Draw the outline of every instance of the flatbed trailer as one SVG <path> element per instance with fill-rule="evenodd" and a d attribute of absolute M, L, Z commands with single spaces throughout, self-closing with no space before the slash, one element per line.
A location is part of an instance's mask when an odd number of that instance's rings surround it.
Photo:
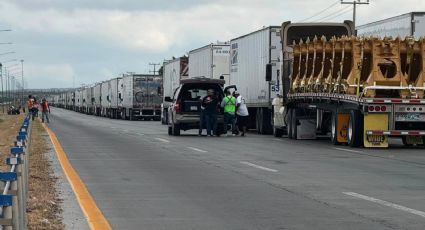
<path fill-rule="evenodd" d="M 425 99 L 374 98 L 359 97 L 354 95 L 339 94 L 331 93 L 289 93 L 287 100 L 287 108 L 286 119 L 288 126 L 288 137 L 294 139 L 314 139 L 315 135 L 317 131 L 324 133 L 330 131 L 332 143 L 337 144 L 345 143 L 353 147 L 388 147 L 388 137 L 401 137 L 405 145 L 423 145 L 425 140 Z M 310 127 L 299 120 L 311 121 L 309 123 L 314 123 L 316 127 Z"/>

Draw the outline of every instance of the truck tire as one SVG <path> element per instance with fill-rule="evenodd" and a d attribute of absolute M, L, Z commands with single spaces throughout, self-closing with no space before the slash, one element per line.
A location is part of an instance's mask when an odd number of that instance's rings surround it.
<path fill-rule="evenodd" d="M 288 138 L 291 139 L 293 138 L 292 131 L 292 110 L 294 109 L 290 108 L 289 109 L 287 115 L 287 124 Z"/>
<path fill-rule="evenodd" d="M 273 133 L 274 137 L 282 137 L 283 133 L 283 130 L 275 127 L 273 129 Z"/>
<path fill-rule="evenodd" d="M 258 108 L 256 114 L 256 125 L 257 133 L 260 134 L 266 135 L 267 134 L 272 134 L 273 132 L 273 128 L 271 124 L 271 114 L 269 109 L 265 108 Z"/>
<path fill-rule="evenodd" d="M 133 115 L 132 109 L 129 109 L 129 120 L 132 121 L 134 120 Z"/>
<path fill-rule="evenodd" d="M 334 145 L 338 145 L 340 144 L 337 139 L 337 131 L 338 133 L 337 124 L 337 113 L 335 112 L 332 113 L 331 124 L 331 141 Z"/>
<path fill-rule="evenodd" d="M 292 135 L 292 139 L 296 140 L 297 138 L 297 121 L 298 123 L 297 118 L 297 109 L 292 109 L 291 120 Z"/>
<path fill-rule="evenodd" d="M 175 136 L 179 136 L 180 134 L 180 126 L 176 124 L 172 124 L 172 135 Z"/>
<path fill-rule="evenodd" d="M 363 145 L 363 117 L 360 111 L 356 110 L 351 110 L 350 113 L 348 128 L 347 132 L 348 144 L 351 147 L 358 147 L 362 145 Z"/>

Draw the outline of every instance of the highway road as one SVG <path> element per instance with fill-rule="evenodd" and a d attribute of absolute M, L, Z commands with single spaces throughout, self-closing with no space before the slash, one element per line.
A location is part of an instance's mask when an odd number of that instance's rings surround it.
<path fill-rule="evenodd" d="M 194 132 L 184 132 L 178 137 L 168 136 L 166 127 L 157 122 L 149 121 L 127 121 L 106 119 L 55 108 L 52 110 L 50 127 L 56 134 L 73 166 L 77 171 L 103 213 L 114 229 L 179 229 L 183 230 L 198 229 L 236 230 L 241 229 L 356 229 L 425 229 L 425 150 L 418 148 L 404 149 L 396 141 L 391 149 L 358 149 L 331 145 L 328 140 L 301 141 L 250 134 L 246 137 L 197 137 Z"/>

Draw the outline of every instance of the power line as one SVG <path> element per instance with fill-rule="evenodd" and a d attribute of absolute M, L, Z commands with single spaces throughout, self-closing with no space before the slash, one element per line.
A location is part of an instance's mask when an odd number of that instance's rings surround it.
<path fill-rule="evenodd" d="M 331 17 L 332 17 L 338 14 L 342 11 L 344 11 L 350 7 L 348 6 L 346 6 L 346 7 L 341 10 L 342 9 L 340 9 L 329 14 L 314 21 L 318 22 L 323 21 L 323 20 L 328 18 Z"/>
<path fill-rule="evenodd" d="M 300 21 L 300 22 L 304 22 L 321 14 L 325 12 L 331 8 L 336 5 L 341 1 L 338 0 L 337 1 L 331 4 L 331 5 L 315 14 L 307 18 Z"/>
<path fill-rule="evenodd" d="M 329 17 L 321 19 L 320 21 L 331 20 L 347 13 L 351 11 L 351 7 L 349 6 L 345 8 L 337 14 L 336 15 L 332 15 Z"/>

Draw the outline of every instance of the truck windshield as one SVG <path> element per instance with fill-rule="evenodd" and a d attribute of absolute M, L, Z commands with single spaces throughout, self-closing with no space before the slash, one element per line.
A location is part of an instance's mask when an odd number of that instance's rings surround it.
<path fill-rule="evenodd" d="M 288 28 L 286 35 L 286 45 L 292 45 L 294 41 L 297 43 L 302 39 L 305 42 L 309 37 L 311 41 L 316 35 L 319 39 L 321 36 L 325 36 L 329 41 L 333 36 L 340 37 L 344 35 L 348 35 L 351 36 L 352 34 L 347 27 L 342 25 L 338 26 L 325 25 L 321 26 L 317 25 L 306 26 L 302 26 L 292 26 Z"/>

